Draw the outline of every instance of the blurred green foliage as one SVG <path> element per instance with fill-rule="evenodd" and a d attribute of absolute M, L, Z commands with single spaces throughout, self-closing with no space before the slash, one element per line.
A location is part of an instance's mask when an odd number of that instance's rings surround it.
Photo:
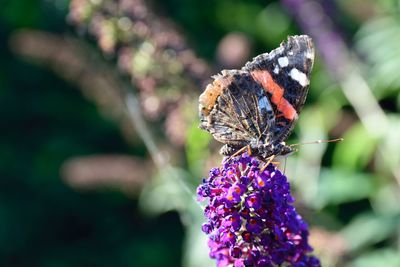
<path fill-rule="evenodd" d="M 174 266 L 180 261 L 183 230 L 176 213 L 169 213 L 157 218 L 151 218 L 144 216 L 139 212 L 136 200 L 127 197 L 120 192 L 105 190 L 98 192 L 77 192 L 68 186 L 61 180 L 60 171 L 61 164 L 70 157 L 95 154 L 122 153 L 143 156 L 143 146 L 129 147 L 122 137 L 115 122 L 101 116 L 94 104 L 84 99 L 80 91 L 57 77 L 50 71 L 22 60 L 11 53 L 7 40 L 12 33 L 21 27 L 35 28 L 60 33 L 69 32 L 65 19 L 68 3 L 64 2 L 62 10 L 51 1 L 32 1 L 10 1 L 0 4 L 0 115 L 1 119 L 0 158 L 0 266 L 39 266 L 43 267 L 68 266 Z"/>
<path fill-rule="evenodd" d="M 24 60 L 12 53 L 8 41 L 11 35 L 21 28 L 39 29 L 61 35 L 76 33 L 66 22 L 69 2 L 62 0 L 12 0 L 0 2 L 0 114 L 2 125 L 0 143 L 0 266 L 178 266 L 182 264 L 189 267 L 209 265 L 204 237 L 200 232 L 199 226 L 203 220 L 201 211 L 191 198 L 195 187 L 204 176 L 211 161 L 216 167 L 220 158 L 214 155 L 215 145 L 208 134 L 197 129 L 197 106 L 184 111 L 191 121 L 187 127 L 184 156 L 172 159 L 174 166 L 153 172 L 155 177 L 145 177 L 152 182 L 145 186 L 139 201 L 136 195 L 131 199 L 117 190 L 78 190 L 70 188 L 61 178 L 60 169 L 64 161 L 75 156 L 99 154 L 129 154 L 147 158 L 146 148 L 139 142 L 130 146 L 122 136 L 117 123 L 101 115 L 94 104 L 86 100 L 75 85 L 66 83 L 45 67 L 40 67 Z M 342 93 L 340 84 L 332 78 L 331 73 L 319 55 L 314 66 L 308 99 L 290 143 L 344 137 L 344 142 L 334 144 L 304 145 L 286 161 L 286 170 L 296 193 L 299 207 L 304 208 L 304 216 L 311 226 L 324 230 L 327 236 L 315 241 L 315 247 L 325 266 L 400 266 L 399 236 L 400 214 L 400 79 L 398 73 L 400 66 L 400 23 L 399 2 L 387 0 L 350 1 L 338 0 L 334 1 L 321 1 L 334 26 L 346 40 L 350 52 L 389 123 L 385 132 L 379 136 L 372 134 L 357 116 L 357 111 Z M 267 1 L 153 0 L 154 10 L 176 23 L 194 50 L 212 65 L 217 61 L 217 47 L 226 35 L 233 32 L 242 32 L 252 45 L 250 51 L 253 56 L 273 49 L 288 35 L 300 33 L 301 29 L 279 1 Z M 90 39 L 89 43 L 94 50 L 96 40 Z M 151 218 L 146 214 L 163 214 Z M 135 60 L 141 61 L 140 54 L 135 56 Z"/>

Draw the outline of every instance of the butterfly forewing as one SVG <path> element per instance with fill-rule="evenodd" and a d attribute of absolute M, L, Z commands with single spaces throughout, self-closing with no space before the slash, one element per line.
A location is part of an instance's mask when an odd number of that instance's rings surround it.
<path fill-rule="evenodd" d="M 254 79 L 257 83 L 261 84 L 267 93 L 273 107 L 275 115 L 275 126 L 273 130 L 274 141 L 279 142 L 284 141 L 291 132 L 298 117 L 307 95 L 311 72 L 314 60 L 314 48 L 310 37 L 303 35 L 301 36 L 289 37 L 288 41 L 269 53 L 260 55 L 247 64 L 243 69 L 253 74 Z"/>

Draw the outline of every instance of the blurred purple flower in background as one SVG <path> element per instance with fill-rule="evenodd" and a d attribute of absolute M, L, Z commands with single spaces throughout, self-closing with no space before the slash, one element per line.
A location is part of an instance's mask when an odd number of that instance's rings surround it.
<path fill-rule="evenodd" d="M 211 169 L 209 178 L 205 179 L 197 190 L 199 201 L 208 200 L 204 213 L 208 220 L 201 228 L 209 237 L 208 245 L 210 249 L 210 257 L 217 260 L 217 266 L 279 266 L 283 264 L 287 266 L 320 266 L 319 260 L 307 254 L 313 250 L 308 243 L 308 226 L 296 211 L 293 205 L 294 199 L 291 195 L 287 177 L 283 174 L 272 164 L 261 170 L 262 162 L 245 154 L 223 161 L 221 168 Z"/>

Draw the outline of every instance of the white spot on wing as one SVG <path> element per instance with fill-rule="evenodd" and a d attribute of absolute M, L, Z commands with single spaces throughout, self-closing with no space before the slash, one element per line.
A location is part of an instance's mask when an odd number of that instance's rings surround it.
<path fill-rule="evenodd" d="M 276 65 L 273 71 L 275 74 L 279 74 L 279 67 Z"/>
<path fill-rule="evenodd" d="M 286 57 L 280 57 L 279 59 L 278 57 L 278 62 L 281 67 L 285 67 L 288 66 L 289 62 L 288 58 Z"/>
<path fill-rule="evenodd" d="M 309 81 L 306 75 L 302 72 L 295 68 L 294 68 L 290 71 L 290 75 L 292 79 L 296 81 L 302 86 L 307 86 L 309 83 Z"/>

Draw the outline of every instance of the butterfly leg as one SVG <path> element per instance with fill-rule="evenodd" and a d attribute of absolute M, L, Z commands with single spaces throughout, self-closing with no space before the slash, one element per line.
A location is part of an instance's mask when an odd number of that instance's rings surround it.
<path fill-rule="evenodd" d="M 250 156 L 251 154 L 251 149 L 249 145 L 247 145 L 240 148 L 240 149 L 235 151 L 232 155 L 232 153 L 227 154 L 229 155 L 230 154 L 229 158 L 227 159 L 230 160 L 235 157 L 242 154 L 247 150 L 247 152 Z M 221 152 L 223 152 L 223 150 L 226 150 L 225 145 L 223 148 L 222 146 Z"/>
<path fill-rule="evenodd" d="M 276 156 L 274 155 L 273 155 L 271 156 L 268 158 L 267 157 L 267 161 L 260 170 L 261 173 L 265 170 L 270 163 L 277 163 L 272 161 L 274 160 Z"/>
<path fill-rule="evenodd" d="M 232 158 L 243 153 L 245 152 L 243 151 L 247 150 L 249 153 L 249 150 L 251 155 L 251 150 L 249 145 L 248 145 L 246 146 L 245 146 L 240 149 L 233 154 L 232 154 L 230 158 Z"/>

